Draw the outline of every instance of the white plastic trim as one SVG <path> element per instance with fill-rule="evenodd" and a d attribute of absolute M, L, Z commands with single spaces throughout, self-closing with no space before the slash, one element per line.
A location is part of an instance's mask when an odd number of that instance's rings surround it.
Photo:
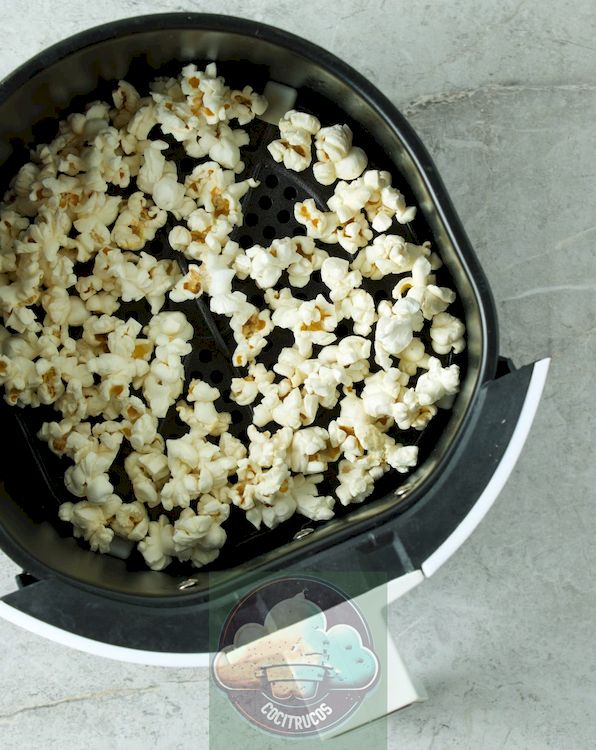
<path fill-rule="evenodd" d="M 154 666 L 182 668 L 189 668 L 208 667 L 210 662 L 208 653 L 196 653 L 192 654 L 171 652 L 157 652 L 134 649 L 108 644 L 71 633 L 46 623 L 20 611 L 4 602 L 0 602 L 0 617 L 35 634 L 46 638 L 62 645 L 95 655 L 119 661 Z"/>
<path fill-rule="evenodd" d="M 543 391 L 550 363 L 550 357 L 535 363 L 524 403 L 511 439 L 495 472 L 477 501 L 468 514 L 455 530 L 421 566 L 424 575 L 428 577 L 435 573 L 469 536 L 486 514 L 503 488 L 519 457 L 531 428 Z"/>

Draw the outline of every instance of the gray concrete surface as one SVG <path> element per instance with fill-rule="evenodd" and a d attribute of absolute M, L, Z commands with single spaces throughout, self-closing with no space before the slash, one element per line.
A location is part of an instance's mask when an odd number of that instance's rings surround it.
<path fill-rule="evenodd" d="M 518 466 L 488 517 L 464 547 L 431 579 L 391 608 L 391 629 L 411 670 L 427 687 L 430 700 L 391 716 L 389 747 L 410 750 L 450 749 L 493 750 L 587 749 L 595 747 L 594 720 L 596 699 L 594 641 L 596 608 L 595 561 L 594 373 L 596 368 L 596 215 L 594 199 L 596 192 L 596 9 L 592 0 L 502 0 L 458 0 L 431 3 L 339 1 L 315 2 L 211 0 L 200 2 L 113 0 L 61 3 L 0 0 L 0 76 L 37 51 L 80 29 L 118 17 L 170 10 L 198 10 L 243 15 L 293 30 L 330 49 L 368 76 L 406 113 L 432 153 L 489 278 L 498 303 L 502 335 L 501 351 L 521 364 L 549 355 L 554 359 L 540 411 Z M 171 670 L 119 664 L 67 650 L 0 621 L 0 748 L 57 748 L 208 748 L 208 685 L 206 670 Z M 12 590 L 15 564 L 0 554 L 0 594 Z"/>

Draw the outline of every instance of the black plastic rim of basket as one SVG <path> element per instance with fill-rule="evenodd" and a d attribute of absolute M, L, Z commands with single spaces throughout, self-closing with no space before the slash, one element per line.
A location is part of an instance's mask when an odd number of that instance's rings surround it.
<path fill-rule="evenodd" d="M 162 13 L 117 20 L 80 32 L 45 49 L 20 66 L 0 82 L 0 101 L 7 99 L 32 77 L 73 53 L 114 38 L 147 32 L 190 29 L 240 35 L 268 42 L 308 58 L 348 85 L 352 91 L 368 104 L 396 136 L 416 167 L 467 276 L 478 302 L 483 344 L 478 368 L 479 376 L 465 409 L 456 437 L 463 435 L 474 419 L 480 389 L 485 382 L 494 378 L 497 368 L 499 344 L 497 315 L 493 296 L 485 275 L 456 212 L 448 193 L 426 148 L 405 118 L 380 90 L 350 66 L 321 47 L 293 34 L 262 23 L 227 15 L 191 13 Z M 40 579 L 54 577 L 76 586 L 110 598 L 154 605 L 190 605 L 195 601 L 203 601 L 213 593 L 193 593 L 192 588 L 178 592 L 176 596 L 154 596 L 125 594 L 84 582 L 58 572 L 39 559 L 31 549 L 26 549 L 0 524 L 0 546 L 22 567 Z M 396 515 L 407 511 L 423 497 L 433 479 L 452 459 L 459 441 L 455 438 L 447 447 L 432 473 L 411 490 L 408 499 L 399 505 L 399 509 L 387 509 L 346 529 L 338 529 L 333 538 L 334 544 L 381 526 Z M 314 554 L 329 547 L 329 539 L 313 539 L 308 542 L 309 553 Z M 304 549 L 297 545 L 296 549 L 288 551 L 284 556 L 285 568 L 304 555 Z M 232 578 L 222 586 L 222 594 L 235 586 L 239 576 Z M 257 558 L 247 569 L 247 575 L 253 573 L 259 562 Z"/>

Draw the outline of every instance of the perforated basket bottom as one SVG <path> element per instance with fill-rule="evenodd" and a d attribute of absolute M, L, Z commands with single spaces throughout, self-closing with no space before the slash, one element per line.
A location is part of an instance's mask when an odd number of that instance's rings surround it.
<path fill-rule="evenodd" d="M 326 202 L 334 187 L 323 187 L 313 179 L 311 169 L 301 173 L 290 172 L 273 161 L 265 146 L 279 135 L 278 128 L 256 119 L 244 128 L 250 134 L 250 143 L 242 149 L 245 169 L 237 180 L 253 177 L 261 183 L 243 197 L 244 226 L 235 229 L 231 236 L 243 249 L 258 244 L 266 246 L 275 238 L 306 234 L 294 218 L 293 203 L 312 197 L 321 209 L 327 210 Z M 231 378 L 239 375 L 230 362 L 235 343 L 227 317 L 210 313 L 205 300 L 176 303 L 167 300 L 163 310 L 182 310 L 194 327 L 191 352 L 184 360 L 186 384 L 193 378 L 199 378 L 216 387 L 222 393 L 215 406 L 231 414 L 230 432 L 247 443 L 246 430 L 252 420 L 252 406 L 240 407 L 230 399 Z M 240 564 L 290 541 L 298 531 L 320 525 L 298 514 L 273 530 L 255 528 L 246 519 L 243 511 L 233 506 L 229 518 L 224 525 L 228 539 L 219 557 L 208 569 L 226 569 Z M 57 505 L 72 499 L 64 488 L 63 475 L 70 462 L 56 457 L 35 436 L 42 422 L 59 419 L 61 415 L 47 406 L 37 409 L 16 410 L 17 418 L 28 435 L 34 459 L 46 480 L 48 497 L 38 499 L 45 515 L 65 537 L 72 534 L 71 526 L 57 520 Z M 365 149 L 369 159 L 369 168 L 388 169 L 393 174 L 393 184 L 401 190 L 410 205 L 413 201 L 411 191 L 368 133 L 333 105 L 310 90 L 299 90 L 295 108 L 315 114 L 324 126 L 347 121 L 354 133 L 354 143 Z M 446 424 L 449 414 L 440 411 L 424 432 L 389 430 L 400 443 L 419 445 L 419 466 L 429 454 Z M 167 240 L 170 229 L 178 223 L 171 219 L 145 250 L 160 258 L 174 258 L 185 272 L 188 262 L 181 254 L 172 250 Z M 274 365 L 282 348 L 293 345 L 292 333 L 276 327 L 259 359 L 269 370 Z M 123 466 L 129 447 L 125 442 L 110 474 L 116 493 L 129 502 L 135 499 Z M 433 237 L 420 214 L 408 227 L 395 223 L 387 233 L 403 234 L 409 241 L 418 243 Z M 166 157 L 175 161 L 181 179 L 200 162 L 187 157 L 179 145 L 156 130 L 153 135 L 170 142 Z M 377 482 L 373 493 L 365 502 L 370 504 L 396 490 L 407 477 L 391 469 Z M 400 276 L 392 275 L 380 281 L 363 280 L 362 286 L 377 302 L 391 298 L 391 292 Z M 165 439 L 180 437 L 190 429 L 180 420 L 173 406 L 160 424 L 160 432 Z M 145 325 L 152 316 L 146 303 L 124 303 L 115 315 L 123 319 L 133 317 Z M 290 288 L 295 297 L 306 300 L 329 292 L 316 271 L 305 288 Z M 250 278 L 244 281 L 235 278 L 234 289 L 244 292 L 253 305 L 264 308 L 263 293 Z M 240 77 L 243 84 L 250 83 L 258 90 L 261 71 L 254 69 L 256 80 L 230 64 L 219 66 L 227 80 Z M 318 486 L 320 494 L 333 494 L 338 463 L 330 465 L 323 482 Z M 340 412 L 337 406 L 334 410 L 320 409 L 314 425 L 326 426 Z M 140 553 L 134 551 L 125 563 L 130 570 L 147 569 Z M 352 321 L 343 320 L 336 330 L 338 340 L 353 333 Z M 176 574 L 191 573 L 191 564 L 174 562 L 166 571 Z M 437 272 L 438 284 L 455 288 L 445 267 Z M 351 259 L 339 245 L 323 245 L 329 254 Z M 441 357 L 445 365 L 454 361 L 464 368 L 464 357 Z M 427 322 L 420 336 L 429 350 L 430 340 Z M 335 511 L 338 516 L 351 512 L 337 502 Z M 450 309 L 461 318 L 462 312 L 457 301 Z M 289 285 L 285 272 L 276 288 Z M 151 517 L 157 518 L 163 510 L 149 509 Z M 371 354 L 371 371 L 379 370 Z M 264 429 L 277 430 L 278 426 L 270 423 Z M 363 383 L 355 387 L 358 394 Z M 313 356 L 320 350 L 315 346 Z"/>

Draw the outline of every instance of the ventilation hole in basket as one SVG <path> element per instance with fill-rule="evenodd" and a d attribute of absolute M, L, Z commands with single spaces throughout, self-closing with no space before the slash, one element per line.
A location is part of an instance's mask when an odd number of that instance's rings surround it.
<path fill-rule="evenodd" d="M 297 227 L 295 227 L 292 231 L 292 236 L 305 236 L 306 234 L 305 228 L 301 226 Z"/>
<path fill-rule="evenodd" d="M 278 186 L 279 182 L 278 177 L 273 174 L 271 174 L 266 177 L 265 182 L 266 186 L 272 188 L 274 188 Z"/>
<path fill-rule="evenodd" d="M 378 290 L 374 292 L 374 299 L 377 304 L 382 301 L 384 300 L 388 300 L 389 299 L 389 295 L 385 290 L 381 289 Z"/>
<path fill-rule="evenodd" d="M 213 353 L 208 349 L 202 349 L 199 353 L 199 358 L 200 362 L 205 363 L 209 363 L 212 359 Z"/>
<path fill-rule="evenodd" d="M 239 239 L 238 242 L 241 248 L 245 250 L 252 246 L 253 244 L 252 236 L 244 234 L 246 235 L 242 235 Z"/>
<path fill-rule="evenodd" d="M 222 382 L 224 377 L 223 373 L 218 369 L 216 369 L 209 373 L 209 378 L 211 382 L 216 384 Z"/>
<path fill-rule="evenodd" d="M 288 223 L 291 217 L 289 211 L 288 211 L 284 209 L 278 212 L 277 217 L 278 221 L 283 224 Z"/>
<path fill-rule="evenodd" d="M 266 239 L 272 239 L 276 236 L 276 231 L 274 227 L 273 227 L 269 225 L 263 228 L 263 237 Z"/>
<path fill-rule="evenodd" d="M 259 198 L 258 203 L 260 208 L 266 210 L 270 209 L 272 205 L 272 201 L 270 197 L 266 195 L 264 195 Z"/>
<path fill-rule="evenodd" d="M 255 306 L 258 307 L 262 307 L 264 303 L 264 299 L 262 295 L 257 293 L 253 294 L 249 297 L 249 302 Z"/>
<path fill-rule="evenodd" d="M 232 423 L 235 424 L 239 424 L 243 419 L 243 415 L 241 411 L 237 409 L 234 409 L 231 413 Z"/>
<path fill-rule="evenodd" d="M 257 214 L 252 212 L 246 215 L 244 219 L 244 222 L 246 226 L 253 227 L 257 225 L 259 220 L 259 218 Z"/>
<path fill-rule="evenodd" d="M 286 199 L 291 200 L 295 199 L 297 197 L 297 193 L 296 189 L 292 186 L 287 186 L 284 190 L 283 194 Z"/>

